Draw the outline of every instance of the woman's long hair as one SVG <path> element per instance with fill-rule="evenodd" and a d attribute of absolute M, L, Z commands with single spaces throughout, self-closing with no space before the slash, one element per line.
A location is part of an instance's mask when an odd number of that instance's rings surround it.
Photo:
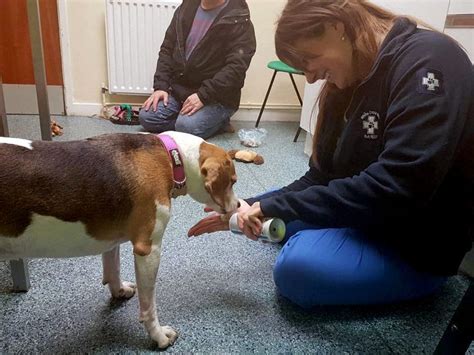
<path fill-rule="evenodd" d="M 364 78 L 369 72 L 375 61 L 379 48 L 377 40 L 378 36 L 388 32 L 397 15 L 365 0 L 289 0 L 286 5 L 277 23 L 275 42 L 277 56 L 284 62 L 298 69 L 304 70 L 299 54 L 294 46 L 297 40 L 315 38 L 324 34 L 325 23 L 334 23 L 339 22 L 344 23 L 346 40 L 349 40 L 353 47 L 353 66 L 357 72 L 359 78 Z M 338 95 L 341 91 L 334 84 L 326 82 L 319 96 L 319 111 L 313 145 L 313 160 L 318 161 L 316 145 L 325 118 L 326 104 L 330 95 Z M 331 107 L 332 110 L 342 111 L 338 117 L 342 117 L 350 99 L 341 107 Z"/>

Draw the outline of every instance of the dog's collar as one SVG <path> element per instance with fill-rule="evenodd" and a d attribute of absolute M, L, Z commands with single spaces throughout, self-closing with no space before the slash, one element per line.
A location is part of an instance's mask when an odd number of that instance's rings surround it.
<path fill-rule="evenodd" d="M 172 164 L 173 170 L 173 177 L 174 187 L 172 192 L 172 196 L 175 197 L 178 195 L 185 194 L 186 182 L 186 177 L 184 169 L 184 164 L 178 147 L 176 143 L 172 137 L 168 135 L 164 134 L 155 135 L 160 141 L 165 148 Z"/>

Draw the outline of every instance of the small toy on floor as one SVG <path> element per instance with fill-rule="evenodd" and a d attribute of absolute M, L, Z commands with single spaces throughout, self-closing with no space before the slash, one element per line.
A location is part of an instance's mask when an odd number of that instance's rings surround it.
<path fill-rule="evenodd" d="M 53 137 L 57 136 L 61 136 L 63 133 L 63 127 L 58 124 L 57 123 L 56 121 L 52 120 L 51 123 L 50 128 L 51 126 L 51 134 Z"/>
<path fill-rule="evenodd" d="M 264 158 L 260 155 L 253 151 L 249 150 L 229 150 L 228 153 L 232 159 L 233 159 L 240 162 L 249 163 L 253 162 L 254 164 L 259 165 L 263 164 L 264 162 Z"/>
<path fill-rule="evenodd" d="M 134 110 L 130 104 L 122 104 L 114 107 L 114 113 L 108 118 L 112 123 L 122 125 L 140 125 L 139 118 L 139 110 Z"/>

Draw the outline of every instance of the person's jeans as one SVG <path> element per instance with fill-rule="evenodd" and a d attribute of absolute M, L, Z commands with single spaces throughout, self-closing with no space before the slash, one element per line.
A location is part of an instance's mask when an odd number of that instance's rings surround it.
<path fill-rule="evenodd" d="M 154 133 L 159 133 L 170 130 L 175 130 L 180 132 L 189 133 L 206 139 L 217 133 L 229 123 L 230 117 L 237 111 L 219 104 L 206 105 L 192 115 L 191 116 L 179 114 L 182 104 L 169 94 L 168 105 L 164 106 L 163 101 L 160 101 L 157 106 L 157 110 L 155 112 L 151 106 L 147 112 L 143 107 L 139 113 L 139 122 L 146 131 Z"/>
<path fill-rule="evenodd" d="M 448 278 L 417 271 L 393 251 L 387 247 L 368 239 L 362 232 L 349 228 L 322 228 L 299 221 L 288 223 L 287 230 L 288 240 L 281 250 L 274 267 L 274 280 L 281 295 L 302 307 L 309 308 L 318 305 L 359 305 L 391 303 L 419 298 L 434 293 Z"/>

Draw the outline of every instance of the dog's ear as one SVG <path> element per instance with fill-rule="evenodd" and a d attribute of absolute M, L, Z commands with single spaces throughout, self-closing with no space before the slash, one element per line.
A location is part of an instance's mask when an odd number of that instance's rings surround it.
<path fill-rule="evenodd" d="M 201 173 L 204 178 L 205 183 L 205 187 L 208 192 L 211 193 L 213 189 L 213 183 L 217 180 L 219 172 L 219 165 L 214 159 L 210 158 L 209 158 L 202 164 L 201 169 Z"/>
<path fill-rule="evenodd" d="M 230 150 L 226 153 L 228 153 L 231 159 L 235 159 L 235 156 L 238 151 L 237 149 L 232 149 L 234 150 Z"/>

